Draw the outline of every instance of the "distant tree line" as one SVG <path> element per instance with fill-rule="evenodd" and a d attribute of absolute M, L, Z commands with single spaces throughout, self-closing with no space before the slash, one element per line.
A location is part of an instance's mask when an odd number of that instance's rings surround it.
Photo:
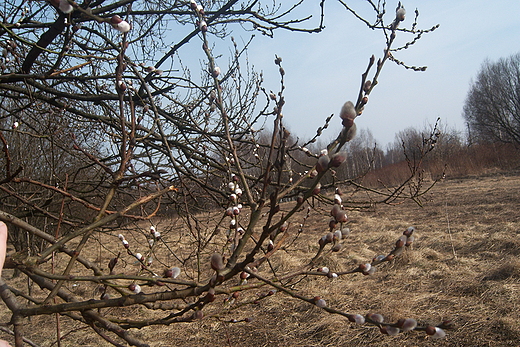
<path fill-rule="evenodd" d="M 358 133 L 357 137 L 347 144 L 349 159 L 337 172 L 337 181 L 344 181 L 355 180 L 377 186 L 383 184 L 393 185 L 399 183 L 408 173 L 410 167 L 414 167 L 421 160 L 421 169 L 426 171 L 430 179 L 436 179 L 444 175 L 448 177 L 458 177 L 470 174 L 475 175 L 485 173 L 491 170 L 510 171 L 520 168 L 520 154 L 517 144 L 487 137 L 477 136 L 473 131 L 466 132 L 454 129 L 446 125 L 439 119 L 436 124 L 428 125 L 421 129 L 410 127 L 404 129 L 395 134 L 395 140 L 384 147 L 374 137 L 370 129 L 361 129 Z M 432 136 L 436 139 L 433 145 L 435 149 L 424 159 L 425 144 L 431 141 Z M 319 152 L 320 144 L 316 144 L 312 149 Z"/>

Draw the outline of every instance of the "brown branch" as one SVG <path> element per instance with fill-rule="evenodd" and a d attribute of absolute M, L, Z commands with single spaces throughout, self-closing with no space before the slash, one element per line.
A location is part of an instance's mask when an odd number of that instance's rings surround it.
<path fill-rule="evenodd" d="M 62 33 L 65 28 L 65 15 L 60 14 L 54 23 L 40 38 L 36 44 L 27 55 L 25 59 L 21 69 L 23 73 L 29 73 L 34 63 L 46 47 L 50 44 Z"/>

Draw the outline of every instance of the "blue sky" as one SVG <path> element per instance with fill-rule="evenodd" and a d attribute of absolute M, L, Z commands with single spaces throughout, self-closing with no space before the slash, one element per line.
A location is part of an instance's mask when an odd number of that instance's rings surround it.
<path fill-rule="evenodd" d="M 415 8 L 420 9 L 419 28 L 429 28 L 436 24 L 441 26 L 434 32 L 426 35 L 409 49 L 395 54 L 396 58 L 410 65 L 429 66 L 425 72 L 414 72 L 388 62 L 383 71 L 378 86 L 373 90 L 363 115 L 356 120 L 359 128 L 370 129 L 379 145 L 383 148 L 395 139 L 395 133 L 410 126 L 423 129 L 440 117 L 444 125 L 460 131 L 465 130 L 462 112 L 464 101 L 471 82 L 485 59 L 495 60 L 520 52 L 520 0 L 487 1 L 483 0 L 403 0 L 408 15 L 403 25 L 410 27 Z M 371 55 L 381 56 L 385 41 L 382 32 L 370 30 L 350 14 L 338 2 L 326 1 L 325 31 L 319 34 L 307 34 L 278 31 L 273 39 L 257 36 L 249 53 L 249 60 L 257 69 L 264 72 L 266 89 L 277 91 L 279 86 L 278 70 L 273 63 L 275 53 L 281 56 L 286 73 L 286 104 L 284 110 L 285 122 L 295 135 L 308 139 L 331 113 L 337 115 L 325 135 L 325 140 L 335 137 L 341 126 L 338 114 L 343 103 L 348 100 L 356 100 L 361 76 Z M 373 13 L 367 1 L 348 1 L 361 13 L 373 20 Z M 304 10 L 316 11 L 318 1 L 306 1 Z M 388 11 L 393 13 L 398 1 L 388 1 Z M 397 39 L 402 41 L 411 38 L 400 35 Z"/>

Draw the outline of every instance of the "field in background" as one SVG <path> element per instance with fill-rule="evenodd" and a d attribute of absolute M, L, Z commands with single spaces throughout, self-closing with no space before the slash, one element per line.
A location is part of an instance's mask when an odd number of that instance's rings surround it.
<path fill-rule="evenodd" d="M 441 181 L 426 197 L 422 208 L 410 202 L 395 206 L 378 206 L 371 212 L 349 212 L 351 234 L 340 252 L 328 255 L 319 266 L 327 266 L 333 271 L 351 270 L 360 262 L 369 262 L 375 255 L 388 253 L 397 239 L 408 226 L 416 226 L 416 240 L 413 246 L 393 262 L 380 266 L 373 276 L 364 276 L 358 273 L 333 279 L 324 277 L 304 279 L 297 287 L 298 293 L 310 297 L 321 295 L 329 306 L 351 313 L 382 313 L 388 321 L 411 317 L 424 324 L 437 324 L 444 320 L 452 320 L 454 325 L 446 339 L 433 341 L 422 332 L 411 332 L 393 337 L 383 336 L 374 326 L 360 326 L 350 323 L 343 317 L 331 315 L 316 307 L 278 293 L 254 304 L 241 306 L 258 298 L 258 293 L 266 293 L 270 288 L 266 287 L 241 294 L 233 305 L 223 302 L 227 295 L 220 295 L 203 320 L 189 324 L 181 323 L 166 327 L 151 327 L 131 332 L 148 341 L 151 346 L 485 346 L 518 346 L 520 334 L 520 177 L 518 173 L 507 175 L 501 174 Z M 311 214 L 304 231 L 294 242 L 289 237 L 285 247 L 276 253 L 273 263 L 283 265 L 275 271 L 282 272 L 305 264 L 318 249 L 318 240 L 327 230 L 328 208 L 324 208 L 321 214 Z M 41 346 L 56 346 L 54 316 L 45 316 L 26 321 L 25 336 Z M 104 346 L 108 344 L 84 330 L 75 330 L 75 323 L 65 317 L 61 318 L 63 340 L 61 346 Z M 91 246 L 92 259 L 96 259 L 96 251 L 100 246 L 123 250 L 113 236 Z M 106 312 L 126 318 L 148 314 L 144 308 Z M 97 299 L 96 288 L 80 286 L 69 289 Z M 0 308 L 0 322 L 8 321 L 7 310 L 3 304 Z M 10 280 L 11 270 L 5 270 L 4 276 L 10 284 L 18 279 Z M 234 319 L 239 321 L 252 317 L 252 322 L 230 323 Z M 259 271 L 268 276 L 267 264 Z M 4 333 L 0 332 L 0 338 L 10 338 Z M 128 258 L 127 270 L 133 266 Z M 296 225 L 289 229 L 296 233 Z M 97 260 L 106 264 L 106 258 Z"/>

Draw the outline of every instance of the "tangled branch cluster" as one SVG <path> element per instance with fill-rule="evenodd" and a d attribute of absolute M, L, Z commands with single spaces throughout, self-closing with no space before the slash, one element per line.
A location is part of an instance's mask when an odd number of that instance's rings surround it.
<path fill-rule="evenodd" d="M 422 326 L 409 317 L 390 324 L 377 314 L 362 315 L 335 310 L 321 296 L 301 294 L 291 287 L 307 276 L 339 277 L 349 274 L 373 274 L 377 266 L 402 254 L 414 240 L 413 227 L 406 230 L 389 253 L 347 271 L 330 271 L 321 264 L 324 255 L 344 250 L 342 241 L 350 232 L 347 214 L 340 188 L 350 186 L 375 192 L 383 204 L 404 198 L 404 187 L 412 186 L 407 197 L 418 200 L 424 192 L 417 172 L 425 152 L 411 164 L 410 178 L 396 189 L 376 191 L 336 172 L 348 158 L 347 144 L 356 134 L 355 119 L 362 114 L 386 61 L 399 62 L 392 54 L 413 45 L 427 30 L 416 30 L 417 15 L 411 30 L 398 27 L 405 18 L 404 8 L 399 4 L 389 24 L 384 23 L 385 4 L 369 2 L 377 18 L 369 27 L 383 30 L 386 38 L 384 54 L 378 61 L 373 55 L 363 75 L 357 102 L 347 101 L 340 110 L 341 128 L 336 139 L 321 151 L 310 147 L 334 119 L 331 115 L 307 144 L 294 139 L 283 122 L 285 73 L 280 56 L 274 60 L 280 75 L 280 89 L 277 93 L 263 89 L 263 76 L 251 69 L 245 56 L 251 40 L 239 47 L 234 39 L 227 67 L 215 49 L 217 40 L 226 39 L 234 22 L 269 36 L 277 29 L 319 33 L 323 28 L 324 1 L 319 2 L 319 24 L 315 27 L 303 27 L 311 18 L 291 18 L 300 2 L 286 9 L 264 7 L 256 1 L 214 1 L 204 6 L 194 1 L 85 1 L 53 0 L 48 3 L 7 1 L 0 29 L 3 51 L 0 79 L 0 138 L 3 145 L 0 218 L 10 226 L 10 240 L 16 250 L 7 263 L 43 290 L 34 295 L 0 282 L 2 297 L 11 312 L 16 346 L 23 342 L 23 323 L 27 317 L 57 313 L 93 329 L 100 337 L 114 345 L 149 346 L 131 333 L 131 329 L 221 317 L 212 310 L 218 297 L 225 297 L 225 307 L 232 309 L 242 293 L 257 292 L 255 299 L 240 305 L 252 304 L 274 295 L 287 295 L 346 318 L 353 323 L 377 325 L 385 335 L 421 329 L 433 337 L 443 337 L 447 322 L 435 326 Z M 322 216 L 326 232 L 319 240 L 316 254 L 300 268 L 279 274 L 272 268 L 273 256 L 310 229 L 305 224 L 309 215 L 320 213 L 314 204 L 331 204 L 330 217 Z M 128 308 L 139 305 L 156 314 L 151 318 L 114 316 L 105 308 Z M 413 33 L 414 39 L 401 48 L 392 47 L 397 33 Z M 68 289 L 79 282 L 95 288 L 93 295 L 80 295 Z M 197 44 L 199 57 L 182 56 L 193 41 Z M 95 258 L 87 249 L 97 243 L 103 254 Z M 203 61 L 198 78 L 192 74 L 196 59 Z M 168 25 L 176 22 L 180 31 L 169 34 Z M 267 120 L 272 121 L 271 132 L 265 131 Z M 300 224 L 296 222 L 303 211 L 307 211 Z"/>

